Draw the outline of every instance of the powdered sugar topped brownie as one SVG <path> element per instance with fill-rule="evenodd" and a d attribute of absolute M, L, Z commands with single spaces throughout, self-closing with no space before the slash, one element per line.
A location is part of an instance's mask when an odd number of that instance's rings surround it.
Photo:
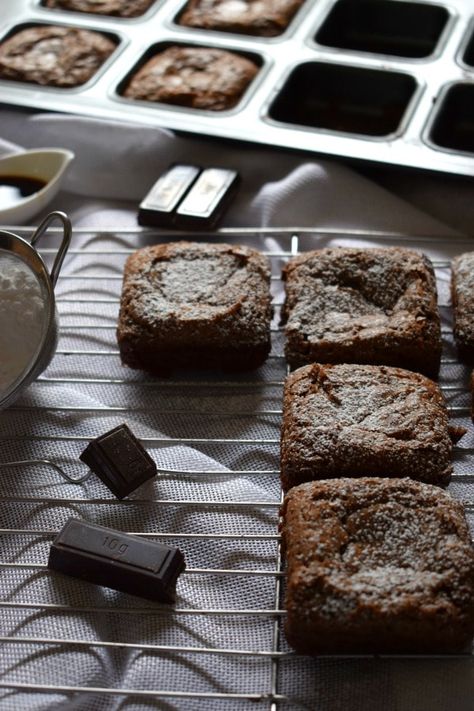
<path fill-rule="evenodd" d="M 281 469 L 282 487 L 286 490 L 305 481 L 350 476 L 407 477 L 443 486 L 448 484 L 452 471 L 452 439 L 458 439 L 464 431 L 449 428 L 448 415 L 442 394 L 435 383 L 422 375 L 398 368 L 350 364 L 332 365 L 312 364 L 301 368 L 290 374 L 285 383 L 281 440 Z"/>
<path fill-rule="evenodd" d="M 115 16 L 127 18 L 143 15 L 157 0 L 43 0 L 43 5 L 50 8 L 102 15 Z"/>
<path fill-rule="evenodd" d="M 270 349 L 271 300 L 269 287 L 270 268 L 265 256 L 250 248 L 220 244 L 178 242 L 139 249 L 126 262 L 117 334 L 122 360 L 126 365 L 159 374 L 165 374 L 177 367 L 216 368 L 230 370 L 245 370 L 257 367 L 266 359 Z"/>
<path fill-rule="evenodd" d="M 469 382 L 471 397 L 471 418 L 474 423 L 474 371 L 472 371 L 470 375 Z"/>
<path fill-rule="evenodd" d="M 364 479 L 313 482 L 293 488 L 284 501 L 282 532 L 287 561 L 286 622 L 285 628 L 287 639 L 297 652 L 310 654 L 339 653 L 441 653 L 465 651 L 474 633 L 474 554 L 462 506 L 439 488 L 405 479 L 362 478 Z"/>
<path fill-rule="evenodd" d="M 304 0 L 189 0 L 179 18 L 179 24 L 190 27 L 263 36 L 277 36 L 284 31 Z"/>
<path fill-rule="evenodd" d="M 331 363 L 349 362 L 398 366 L 421 372 L 433 377 L 438 374 L 441 351 L 440 322 L 437 307 L 436 283 L 431 263 L 425 256 L 414 251 L 401 248 L 334 248 L 307 252 L 289 261 L 282 274 L 286 282 L 286 300 L 283 311 L 283 318 L 286 323 L 286 357 L 292 368 L 312 362 Z"/>
<path fill-rule="evenodd" d="M 0 44 L 0 78 L 51 86 L 64 87 L 74 87 L 86 83 L 95 73 L 116 48 L 116 44 L 103 33 L 63 26 L 38 25 L 21 30 Z"/>
<path fill-rule="evenodd" d="M 127 98 L 158 102 L 214 111 L 220 111 L 233 108 L 239 101 L 258 71 L 257 65 L 249 59 L 235 53 L 215 48 L 172 46 L 160 52 L 147 61 L 130 80 L 123 93 Z"/>
<path fill-rule="evenodd" d="M 460 356 L 468 360 L 474 360 L 474 252 L 469 252 L 460 255 L 452 260 L 452 297 L 454 324 L 454 334 Z"/>

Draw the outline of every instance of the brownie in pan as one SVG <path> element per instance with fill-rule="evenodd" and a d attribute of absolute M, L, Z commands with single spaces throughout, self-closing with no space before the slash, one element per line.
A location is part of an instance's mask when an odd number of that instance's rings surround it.
<path fill-rule="evenodd" d="M 282 534 L 287 563 L 286 616 L 285 628 L 287 640 L 297 652 L 305 654 L 398 653 L 449 653 L 466 651 L 474 631 L 474 553 L 462 505 L 439 488 L 406 479 L 363 478 L 358 480 L 345 479 L 307 483 L 292 489 L 286 497 L 283 506 Z"/>
<path fill-rule="evenodd" d="M 242 371 L 256 368 L 264 362 L 270 350 L 270 323 L 271 319 L 270 268 L 268 261 L 262 254 L 250 248 L 223 244 L 177 242 L 140 249 L 126 260 L 117 334 L 122 361 L 128 366 L 164 376 L 178 367 Z"/>
<path fill-rule="evenodd" d="M 163 103 L 213 111 L 221 111 L 230 109 L 237 105 L 248 87 L 260 69 L 253 61 L 235 53 L 215 48 L 183 46 L 169 46 L 151 57 L 130 79 L 122 92 L 123 96 L 132 99 Z"/>
<path fill-rule="evenodd" d="M 25 27 L 0 43 L 0 78 L 44 85 L 66 88 L 79 86 L 88 82 L 115 49 L 117 44 L 107 36 L 99 32 L 63 26 L 43 25 Z"/>
<path fill-rule="evenodd" d="M 451 287 L 454 325 L 454 335 L 459 355 L 463 359 L 474 363 L 474 252 L 468 252 L 455 257 L 452 262 L 452 274 Z"/>
<path fill-rule="evenodd" d="M 131 18 L 143 15 L 157 0 L 43 0 L 42 4 L 47 8 L 109 16 L 113 16 L 125 18 Z"/>
<path fill-rule="evenodd" d="M 270 37 L 282 34 L 297 11 L 302 6 L 304 0 L 189 0 L 179 17 L 178 22 L 182 25 L 195 28 Z"/>
<path fill-rule="evenodd" d="M 286 299 L 282 313 L 286 335 L 285 355 L 289 364 L 295 368 L 310 362 L 329 363 L 341 363 L 348 362 L 397 366 L 421 372 L 435 378 L 439 371 L 441 352 L 440 320 L 437 308 L 436 282 L 432 266 L 426 257 L 412 250 L 400 248 L 329 248 L 305 253 L 289 261 L 282 272 L 286 285 Z"/>
<path fill-rule="evenodd" d="M 281 439 L 281 478 L 284 491 L 308 480 L 366 476 L 389 477 L 409 477 L 429 483 L 443 486 L 448 485 L 452 471 L 452 442 L 458 440 L 466 430 L 459 428 L 450 428 L 445 402 L 437 384 L 420 374 L 394 367 L 347 364 L 331 365 L 310 364 L 291 373 L 285 382 Z"/>

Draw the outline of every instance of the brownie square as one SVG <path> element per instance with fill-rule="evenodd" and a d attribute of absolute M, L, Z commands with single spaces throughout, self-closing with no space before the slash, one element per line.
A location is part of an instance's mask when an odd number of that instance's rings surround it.
<path fill-rule="evenodd" d="M 115 49 L 117 45 L 107 36 L 99 32 L 63 26 L 37 25 L 18 31 L 0 44 L 0 79 L 4 79 L 65 88 L 75 87 L 84 84 L 93 76 Z"/>
<path fill-rule="evenodd" d="M 307 483 L 292 489 L 284 501 L 282 531 L 287 562 L 286 617 L 285 630 L 287 639 L 297 652 L 305 654 L 398 653 L 445 653 L 466 651 L 474 631 L 474 554 L 462 505 L 439 488 L 405 479 L 364 478 L 357 480 L 345 479 Z"/>
<path fill-rule="evenodd" d="M 283 278 L 286 282 L 286 299 L 282 313 L 286 335 L 285 355 L 290 366 L 297 367 L 311 362 L 330 363 L 362 363 L 398 366 L 421 372 L 433 378 L 438 374 L 441 354 L 441 339 L 435 278 L 432 266 L 426 257 L 414 251 L 401 248 L 329 248 L 305 253 L 289 261 L 283 272 Z"/>
<path fill-rule="evenodd" d="M 126 98 L 183 106 L 196 109 L 215 111 L 221 111 L 230 109 L 237 105 L 250 84 L 260 69 L 253 61 L 235 53 L 220 49 L 203 47 L 171 46 L 155 54 L 131 77 L 122 93 Z"/>
<path fill-rule="evenodd" d="M 452 262 L 452 274 L 451 287 L 454 325 L 454 335 L 460 357 L 471 362 L 474 361 L 474 252 L 468 252 L 455 257 Z"/>
<path fill-rule="evenodd" d="M 279 35 L 284 31 L 304 0 L 189 0 L 179 18 L 178 22 L 182 25 L 195 28 L 270 37 Z"/>
<path fill-rule="evenodd" d="M 267 259 L 257 251 L 244 246 L 183 242 L 177 242 L 140 249 L 128 258 L 125 268 L 117 335 L 123 364 L 164 376 L 176 367 L 223 369 L 233 371 L 242 371 L 258 367 L 266 358 L 270 350 L 271 297 L 270 292 L 270 267 Z"/>
<path fill-rule="evenodd" d="M 469 386 L 471 397 L 471 418 L 474 423 L 474 371 L 472 371 L 470 375 L 469 382 Z"/>
<path fill-rule="evenodd" d="M 42 4 L 46 7 L 54 9 L 59 9 L 69 11 L 101 15 L 114 16 L 125 18 L 131 18 L 143 15 L 157 0 L 100 0 L 99 2 L 96 0 L 43 0 Z"/>
<path fill-rule="evenodd" d="M 443 486 L 448 485 L 452 471 L 452 439 L 458 439 L 465 430 L 449 428 L 447 411 L 442 394 L 437 385 L 423 375 L 392 367 L 347 364 L 335 365 L 312 364 L 301 368 L 290 374 L 285 383 L 281 440 L 281 481 L 284 490 L 308 480 L 366 476 L 389 477 L 407 477 Z"/>

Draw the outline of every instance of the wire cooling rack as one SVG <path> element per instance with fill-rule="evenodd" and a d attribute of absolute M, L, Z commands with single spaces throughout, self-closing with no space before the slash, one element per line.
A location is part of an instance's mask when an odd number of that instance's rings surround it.
<path fill-rule="evenodd" d="M 259 709 L 348 709 L 349 695 L 356 708 L 376 708 L 381 693 L 387 710 L 410 708 L 413 679 L 429 676 L 432 690 L 447 668 L 456 674 L 458 709 L 468 708 L 462 685 L 473 657 L 331 657 L 315 660 L 292 653 L 281 634 L 283 577 L 278 534 L 278 512 L 281 501 L 278 460 L 282 386 L 287 372 L 279 323 L 284 291 L 280 279 L 282 263 L 299 252 L 327 245 L 406 245 L 421 249 L 432 258 L 437 274 L 444 345 L 440 382 L 455 422 L 469 427 L 468 371 L 457 361 L 452 341 L 449 299 L 449 261 L 454 254 L 469 250 L 472 242 L 379 233 L 344 233 L 309 230 L 224 230 L 204 239 L 245 243 L 265 251 L 271 262 L 275 312 L 272 328 L 273 349 L 267 363 L 257 371 L 243 375 L 187 374 L 161 380 L 121 367 L 115 335 L 124 259 L 139 246 L 181 238 L 196 239 L 196 235 L 165 236 L 142 230 L 95 232 L 77 230 L 56 290 L 61 329 L 57 353 L 50 367 L 16 404 L 0 415 L 0 548 L 2 552 L 0 566 L 0 709 L 54 708 L 107 709 L 249 709 L 248 701 L 260 701 Z M 163 606 L 50 573 L 45 566 L 51 541 L 70 514 L 182 548 L 189 566 L 179 582 L 176 606 Z M 125 501 L 117 501 L 77 458 L 89 440 L 126 420 L 158 462 L 159 476 Z M 455 471 L 449 491 L 465 502 L 470 525 L 474 525 L 474 445 L 471 428 L 455 449 Z M 55 255 L 54 245 L 41 250 L 46 262 Z"/>

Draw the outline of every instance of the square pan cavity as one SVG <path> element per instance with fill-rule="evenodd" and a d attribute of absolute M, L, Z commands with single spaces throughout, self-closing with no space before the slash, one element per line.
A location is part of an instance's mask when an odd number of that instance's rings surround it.
<path fill-rule="evenodd" d="M 396 0 L 338 0 L 316 34 L 315 39 L 320 45 L 363 52 L 411 58 L 425 58 L 433 53 L 445 28 L 449 18 L 449 13 L 445 7 L 415 2 L 407 2 Z"/>
<path fill-rule="evenodd" d="M 458 83 L 449 87 L 441 100 L 440 106 L 433 120 L 429 134 L 429 139 L 432 144 L 452 151 L 474 153 L 474 84 L 468 83 Z"/>
<path fill-rule="evenodd" d="M 468 37 L 467 42 L 461 56 L 461 61 L 466 68 L 470 69 L 474 69 L 474 22 L 471 23 Z"/>
<path fill-rule="evenodd" d="M 386 137 L 396 134 L 417 87 L 417 82 L 412 76 L 403 73 L 316 62 L 308 62 L 299 65 L 292 71 L 281 91 L 271 105 L 269 115 L 275 121 L 327 130 L 374 137 Z"/>

